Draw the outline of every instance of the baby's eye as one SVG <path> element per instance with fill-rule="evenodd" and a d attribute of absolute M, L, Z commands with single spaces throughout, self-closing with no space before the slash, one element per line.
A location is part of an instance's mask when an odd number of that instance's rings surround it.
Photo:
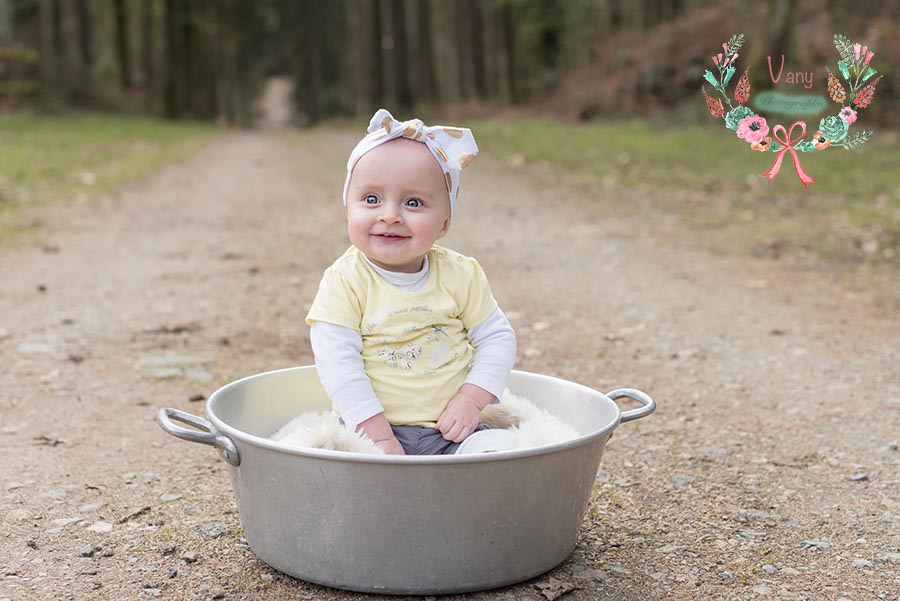
<path fill-rule="evenodd" d="M 379 200 L 377 196 L 373 195 L 369 194 L 371 195 L 366 195 L 364 198 L 364 202 L 367 204 L 371 205 L 378 204 Z"/>
<path fill-rule="evenodd" d="M 415 198 L 411 198 L 406 201 L 406 206 L 414 208 L 419 207 L 423 204 L 421 200 Z"/>

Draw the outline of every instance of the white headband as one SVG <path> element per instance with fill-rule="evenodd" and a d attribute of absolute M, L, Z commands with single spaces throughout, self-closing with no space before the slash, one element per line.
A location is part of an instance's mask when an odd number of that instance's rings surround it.
<path fill-rule="evenodd" d="M 357 162 L 365 153 L 386 142 L 401 137 L 423 142 L 438 162 L 442 170 L 450 199 L 451 219 L 455 211 L 456 201 L 459 188 L 459 175 L 461 170 L 467 166 L 479 151 L 470 129 L 445 126 L 427 126 L 419 119 L 402 122 L 396 120 L 387 110 L 382 108 L 377 111 L 372 118 L 368 127 L 368 133 L 356 146 L 351 153 L 347 165 L 347 173 L 343 193 L 343 202 L 345 206 L 352 172 Z"/>

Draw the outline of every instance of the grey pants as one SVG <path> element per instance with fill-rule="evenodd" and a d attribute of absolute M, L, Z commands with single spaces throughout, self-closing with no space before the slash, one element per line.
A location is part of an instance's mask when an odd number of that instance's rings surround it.
<path fill-rule="evenodd" d="M 429 455 L 454 454 L 461 444 L 446 440 L 438 429 L 418 426 L 391 426 L 393 432 L 407 455 Z M 474 431 L 489 429 L 487 425 L 479 424 Z"/>

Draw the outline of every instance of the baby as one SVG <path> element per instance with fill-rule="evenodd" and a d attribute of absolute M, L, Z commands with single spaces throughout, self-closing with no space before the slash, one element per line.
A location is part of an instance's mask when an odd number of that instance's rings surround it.
<path fill-rule="evenodd" d="M 485 274 L 474 259 L 434 244 L 449 231 L 456 207 L 460 172 L 478 152 L 471 130 L 440 126 L 428 127 L 418 120 L 399 122 L 382 108 L 372 117 L 367 134 L 350 154 L 343 196 L 351 247 L 326 270 L 306 320 L 311 326 L 311 340 L 318 376 L 345 425 L 365 434 L 388 454 L 453 454 L 471 433 L 487 428 L 478 422 L 481 410 L 501 398 L 516 355 L 515 333 L 493 297 Z"/>

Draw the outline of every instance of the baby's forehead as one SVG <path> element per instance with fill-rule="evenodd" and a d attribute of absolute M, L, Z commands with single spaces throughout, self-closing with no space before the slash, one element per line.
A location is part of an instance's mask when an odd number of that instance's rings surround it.
<path fill-rule="evenodd" d="M 408 160 L 414 160 L 430 166 L 433 163 L 436 168 L 440 169 L 439 164 L 428 148 L 424 143 L 400 137 L 390 140 L 375 147 L 364 154 L 359 160 L 360 162 L 367 157 L 404 158 Z"/>
<path fill-rule="evenodd" d="M 395 174 L 399 173 L 414 178 L 433 177 L 443 183 L 443 172 L 437 160 L 425 144 L 420 142 L 403 138 L 397 138 L 379 145 L 365 153 L 357 162 L 353 170 L 354 174 L 360 171 L 381 171 L 386 169 Z"/>

